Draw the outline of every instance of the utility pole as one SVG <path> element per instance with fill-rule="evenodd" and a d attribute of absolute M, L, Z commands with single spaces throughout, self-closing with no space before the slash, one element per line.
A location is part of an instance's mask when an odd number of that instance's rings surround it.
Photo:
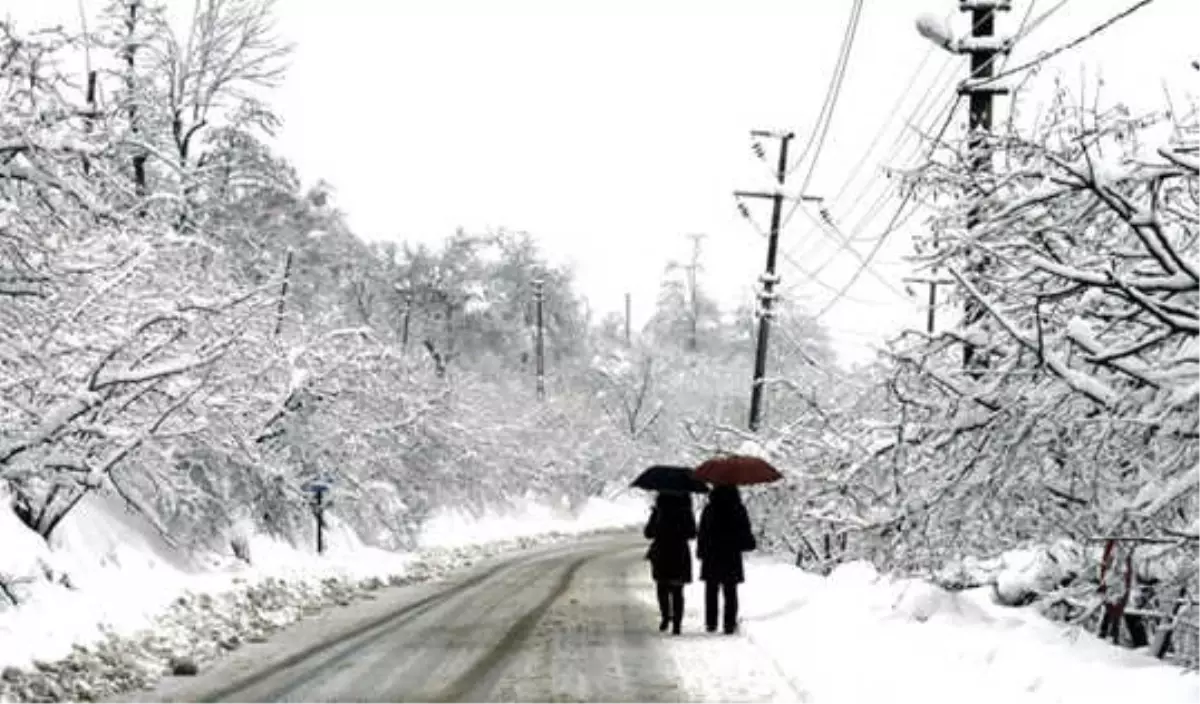
<path fill-rule="evenodd" d="M 544 400 L 545 395 L 544 382 L 544 345 L 543 320 L 544 280 L 536 279 L 532 282 L 534 289 L 534 297 L 536 312 L 536 388 L 538 400 Z"/>
<path fill-rule="evenodd" d="M 687 236 L 693 240 L 693 249 L 691 262 L 686 268 L 688 275 L 688 282 L 690 301 L 690 330 L 688 348 L 694 352 L 698 347 L 698 319 L 699 311 L 698 307 L 697 276 L 698 272 L 701 267 L 699 263 L 701 243 L 706 234 L 694 233 Z"/>
<path fill-rule="evenodd" d="M 407 347 L 409 339 L 410 320 L 413 297 L 411 292 L 407 291 L 404 294 L 404 311 L 402 327 L 402 354 L 406 354 Z"/>
<path fill-rule="evenodd" d="M 323 554 L 325 550 L 325 541 L 324 530 L 326 525 L 324 516 L 325 506 L 324 501 L 325 491 L 317 491 L 315 498 L 315 504 L 314 511 L 316 519 L 317 539 L 317 550 L 318 554 Z"/>
<path fill-rule="evenodd" d="M 286 251 L 283 275 L 277 301 L 276 320 L 274 331 L 274 336 L 278 337 L 281 333 L 285 310 L 286 301 L 289 285 L 293 261 L 293 252 L 291 248 Z"/>
<path fill-rule="evenodd" d="M 627 346 L 631 346 L 631 293 L 626 292 L 624 297 L 625 303 L 625 341 Z"/>
<path fill-rule="evenodd" d="M 937 287 L 940 285 L 949 285 L 954 283 L 953 280 L 936 278 L 936 268 L 933 275 L 927 278 L 915 277 L 907 277 L 903 279 L 906 283 L 928 284 L 928 296 L 926 322 L 926 332 L 931 336 L 935 333 L 936 325 Z"/>
<path fill-rule="evenodd" d="M 991 154 L 987 147 L 987 137 L 993 126 L 993 100 L 996 94 L 1006 93 L 1007 89 L 993 85 L 988 79 L 992 78 L 996 56 L 1009 51 L 1008 41 L 995 41 L 995 12 L 1011 10 L 1011 0 L 959 0 L 960 11 L 970 13 L 972 34 L 958 43 L 957 51 L 970 55 L 970 78 L 960 86 L 959 93 L 969 96 L 968 148 L 971 171 L 977 181 L 991 171 Z M 988 362 L 985 356 L 979 354 L 973 345 L 966 343 L 963 349 L 963 368 L 970 373 L 979 371 L 987 367 Z M 968 327 L 980 321 L 986 315 L 982 304 L 972 298 L 966 298 L 964 306 L 964 324 Z M 973 236 L 980 223 L 980 210 L 977 201 L 969 210 L 967 218 L 968 237 Z M 968 265 L 968 276 L 980 277 L 986 266 L 986 257 L 980 255 L 979 260 Z"/>
<path fill-rule="evenodd" d="M 774 138 L 780 140 L 780 146 L 775 189 L 773 193 L 751 192 L 735 192 L 736 197 L 770 198 L 773 204 L 765 273 L 760 279 L 763 285 L 760 295 L 760 318 L 756 348 L 754 373 L 752 385 L 749 427 L 750 431 L 758 431 L 762 398 L 762 388 L 765 371 L 771 312 L 774 295 L 774 287 L 778 280 L 775 272 L 782 204 L 784 199 L 782 189 L 786 178 L 788 145 L 794 137 L 793 132 L 781 133 L 757 130 L 751 132 L 752 137 Z"/>

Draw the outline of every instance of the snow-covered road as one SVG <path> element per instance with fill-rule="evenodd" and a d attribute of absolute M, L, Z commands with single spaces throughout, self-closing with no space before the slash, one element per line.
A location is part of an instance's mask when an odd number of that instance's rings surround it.
<path fill-rule="evenodd" d="M 1047 622 L 1030 610 L 991 605 L 984 591 L 949 594 L 921 581 L 886 578 L 862 564 L 845 565 L 828 578 L 807 574 L 783 562 L 757 558 L 748 564 L 742 631 L 734 636 L 703 633 L 699 585 L 691 585 L 683 635 L 659 634 L 656 605 L 640 535 L 622 534 L 500 556 L 443 582 L 380 590 L 375 599 L 317 615 L 283 630 L 266 643 L 249 644 L 212 663 L 198 678 L 169 678 L 136 698 L 141 701 L 872 701 L 918 702 L 967 699 L 992 702 L 1121 702 L 1140 692 L 1158 702 L 1196 701 L 1198 678 L 1138 653 L 1109 646 L 1088 634 Z"/>
<path fill-rule="evenodd" d="M 683 636 L 666 636 L 657 631 L 657 611 L 643 554 L 645 542 L 630 536 L 594 539 L 494 560 L 441 585 L 424 585 L 390 590 L 373 602 L 354 606 L 295 625 L 267 643 L 250 645 L 218 662 L 197 678 L 167 678 L 156 689 L 138 694 L 141 701 L 685 701 L 718 699 L 740 701 L 803 701 L 803 692 L 793 689 L 774 662 L 744 637 L 704 634 L 692 604 Z"/>

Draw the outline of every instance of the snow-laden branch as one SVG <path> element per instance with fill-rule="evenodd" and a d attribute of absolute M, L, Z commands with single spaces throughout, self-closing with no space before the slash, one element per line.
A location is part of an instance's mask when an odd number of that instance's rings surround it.
<path fill-rule="evenodd" d="M 1172 479 L 1158 490 L 1151 493 L 1143 493 L 1139 498 L 1139 504 L 1134 507 L 1140 516 L 1151 517 L 1157 514 L 1170 504 L 1188 494 L 1194 494 L 1200 485 L 1200 467 L 1192 467 Z"/>
<path fill-rule="evenodd" d="M 1183 271 L 1167 275 L 1126 277 L 1118 281 L 1111 272 L 1091 272 L 1051 261 L 1038 255 L 1031 255 L 1027 261 L 1041 271 L 1088 286 L 1113 289 L 1129 287 L 1144 291 L 1171 292 L 1180 293 L 1189 292 L 1196 293 L 1200 292 L 1200 283 Z"/>
<path fill-rule="evenodd" d="M 98 375 L 91 384 L 91 390 L 98 391 L 115 385 L 140 383 L 166 377 L 177 376 L 210 365 L 225 355 L 233 341 L 231 338 L 220 345 L 214 350 L 204 355 L 190 354 L 154 364 Z"/>
<path fill-rule="evenodd" d="M 1058 355 L 1043 349 L 1039 350 L 1037 343 L 1021 333 L 1015 324 L 997 310 L 993 304 L 954 267 L 946 268 L 966 293 L 976 300 L 1012 337 L 1030 351 L 1042 355 L 1045 365 L 1073 389 L 1105 407 L 1111 407 L 1115 405 L 1119 397 L 1116 391 L 1101 381 L 1069 367 Z"/>
<path fill-rule="evenodd" d="M 91 410 L 102 401 L 101 396 L 91 391 L 82 391 L 62 401 L 45 414 L 39 424 L 18 440 L 0 446 L 0 466 L 6 464 L 18 455 L 41 445 L 49 443 L 76 419 Z"/>

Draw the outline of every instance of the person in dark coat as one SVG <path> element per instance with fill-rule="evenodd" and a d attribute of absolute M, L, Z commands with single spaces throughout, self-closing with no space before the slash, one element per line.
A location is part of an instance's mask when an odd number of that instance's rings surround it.
<path fill-rule="evenodd" d="M 737 626 L 738 600 L 738 584 L 745 582 L 743 552 L 754 550 L 757 546 L 746 510 L 736 486 L 716 486 L 710 494 L 708 502 L 702 512 L 697 547 L 697 557 L 702 561 L 700 577 L 705 582 L 706 630 L 715 633 L 718 624 L 719 596 L 724 598 L 723 630 L 727 634 L 735 633 Z"/>
<path fill-rule="evenodd" d="M 652 575 L 657 587 L 657 595 L 661 618 L 659 629 L 664 632 L 670 624 L 674 634 L 680 634 L 684 610 L 684 585 L 692 581 L 692 560 L 688 542 L 697 536 L 697 527 L 689 494 L 659 493 L 647 524 L 644 529 L 644 536 L 652 541 L 645 557 L 651 561 Z"/>

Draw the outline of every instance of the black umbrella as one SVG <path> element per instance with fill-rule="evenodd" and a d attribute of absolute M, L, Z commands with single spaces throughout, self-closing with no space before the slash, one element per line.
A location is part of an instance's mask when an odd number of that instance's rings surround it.
<path fill-rule="evenodd" d="M 706 493 L 710 490 L 707 485 L 695 477 L 694 472 L 691 467 L 662 465 L 656 465 L 648 468 L 644 471 L 630 484 L 634 487 L 650 491 L 684 493 Z"/>

